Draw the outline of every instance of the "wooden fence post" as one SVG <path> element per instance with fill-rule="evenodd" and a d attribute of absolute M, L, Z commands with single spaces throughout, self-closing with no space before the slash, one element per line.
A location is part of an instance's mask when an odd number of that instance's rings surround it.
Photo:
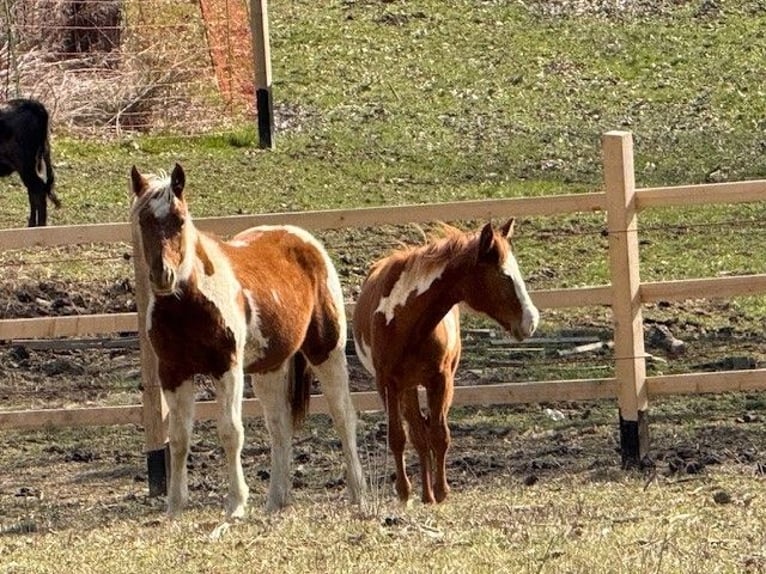
<path fill-rule="evenodd" d="M 140 351 L 142 386 L 143 421 L 145 432 L 145 442 L 147 457 L 147 474 L 150 497 L 164 495 L 167 491 L 167 480 L 170 470 L 170 453 L 167 441 L 168 419 L 168 408 L 159 382 L 157 360 L 146 331 L 146 314 L 149 297 L 149 288 L 148 276 L 141 246 L 141 240 L 134 225 L 132 231 L 133 257 L 135 276 L 135 285 Z"/>
<path fill-rule="evenodd" d="M 255 77 L 256 103 L 259 137 L 259 147 L 273 149 L 273 108 L 269 34 L 268 9 L 267 0 L 250 0 L 250 19 Z"/>
<path fill-rule="evenodd" d="M 611 281 L 613 294 L 612 310 L 614 319 L 615 359 L 615 375 L 618 385 L 621 454 L 623 467 L 639 466 L 648 449 L 649 438 L 647 412 L 648 406 L 643 327 L 640 292 L 639 255 L 637 232 L 637 217 L 632 136 L 630 132 L 612 131 L 604 134 L 602 142 L 603 148 Z"/>

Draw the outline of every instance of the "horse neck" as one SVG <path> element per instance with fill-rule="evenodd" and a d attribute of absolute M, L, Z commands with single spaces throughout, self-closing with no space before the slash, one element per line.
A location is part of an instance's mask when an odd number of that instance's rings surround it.
<path fill-rule="evenodd" d="M 470 276 L 474 260 L 472 252 L 466 249 L 445 260 L 439 277 L 432 281 L 426 290 L 408 301 L 407 306 L 411 314 L 415 318 L 412 329 L 421 335 L 425 335 L 431 332 L 453 306 L 466 299 L 466 281 Z"/>
<path fill-rule="evenodd" d="M 183 258 L 178 270 L 178 276 L 179 280 L 193 284 L 195 281 L 195 273 L 204 263 L 199 256 L 198 251 L 198 243 L 203 242 L 203 234 L 198 231 L 189 217 L 184 228 L 185 238 L 184 242 L 185 248 Z"/>

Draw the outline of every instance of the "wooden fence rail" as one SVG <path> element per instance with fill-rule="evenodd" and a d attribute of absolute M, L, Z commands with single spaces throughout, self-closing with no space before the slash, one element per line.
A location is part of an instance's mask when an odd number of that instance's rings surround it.
<path fill-rule="evenodd" d="M 644 208 L 766 201 L 766 180 L 713 184 L 635 189 L 632 141 L 630 132 L 609 132 L 603 136 L 605 192 L 544 197 L 468 201 L 437 204 L 206 218 L 197 220 L 198 228 L 224 235 L 252 225 L 291 223 L 309 229 L 377 226 L 422 222 L 551 215 L 599 211 L 606 212 L 609 241 L 610 284 L 579 288 L 532 291 L 531 295 L 540 309 L 598 305 L 612 307 L 615 333 L 615 374 L 614 378 L 513 383 L 457 388 L 455 405 L 524 403 L 548 401 L 617 398 L 619 405 L 623 465 L 637 464 L 648 447 L 647 412 L 649 397 L 662 395 L 719 392 L 733 390 L 766 390 L 766 369 L 646 377 L 641 308 L 643 303 L 694 298 L 725 297 L 766 293 L 766 274 L 641 283 L 638 256 L 638 215 Z M 29 411 L 0 411 L 0 429 L 121 424 L 143 424 L 150 467 L 164 464 L 167 413 L 153 370 L 145 339 L 141 340 L 144 395 L 142 405 Z M 130 332 L 144 336 L 139 326 L 147 288 L 137 267 L 136 289 L 139 313 L 129 313 L 0 320 L 0 340 L 45 338 Z M 0 230 L 0 250 L 84 243 L 131 241 L 131 228 L 126 222 L 83 226 Z M 377 410 L 381 406 L 375 393 L 353 393 L 354 404 L 359 411 Z M 201 402 L 195 410 L 198 420 L 214 417 L 214 404 Z M 246 415 L 260 414 L 258 400 L 248 399 L 243 407 Z M 312 398 L 311 413 L 327 412 L 323 396 Z"/>

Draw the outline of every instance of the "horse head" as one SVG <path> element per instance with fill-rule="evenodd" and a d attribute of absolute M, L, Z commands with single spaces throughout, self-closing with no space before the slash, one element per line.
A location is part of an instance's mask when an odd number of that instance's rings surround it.
<path fill-rule="evenodd" d="M 486 223 L 478 236 L 474 275 L 467 289 L 465 301 L 471 307 L 490 316 L 506 329 L 515 339 L 522 340 L 532 335 L 536 329 L 539 321 L 539 312 L 529 296 L 510 242 L 514 227 L 514 219 L 509 219 L 500 229 L 494 229 L 491 223 Z"/>
<path fill-rule="evenodd" d="M 134 195 L 132 210 L 132 224 L 137 227 L 143 254 L 148 268 L 149 280 L 153 292 L 158 296 L 170 295 L 177 291 L 179 282 L 187 278 L 191 270 L 191 259 L 194 250 L 187 249 L 192 243 L 193 228 L 184 196 L 185 176 L 182 166 L 176 164 L 170 176 L 142 175 L 134 165 L 131 171 L 131 189 Z"/>

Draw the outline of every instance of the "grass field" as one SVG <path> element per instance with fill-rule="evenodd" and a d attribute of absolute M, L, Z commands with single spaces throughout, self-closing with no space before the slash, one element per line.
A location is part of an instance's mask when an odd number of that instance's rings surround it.
<path fill-rule="evenodd" d="M 458 408 L 454 414 L 449 473 L 453 491 L 446 503 L 430 508 L 415 501 L 407 510 L 396 504 L 388 478 L 393 463 L 385 458 L 384 420 L 378 413 L 361 415 L 360 446 L 370 489 L 366 513 L 349 506 L 339 479 L 342 456 L 326 419 L 316 416 L 297 437 L 293 505 L 282 513 L 267 516 L 258 508 L 265 502 L 268 462 L 264 428 L 259 420 L 248 421 L 243 459 L 252 495 L 249 517 L 222 532 L 221 500 L 225 491 L 224 465 L 212 425 L 199 425 L 193 442 L 190 473 L 191 506 L 179 521 L 170 524 L 163 518 L 163 499 L 147 498 L 140 430 L 133 428 L 46 432 L 0 434 L 0 457 L 4 470 L 0 491 L 0 573 L 107 572 L 189 572 L 222 573 L 238 567 L 257 572 L 520 572 L 763 572 L 766 567 L 766 522 L 763 463 L 763 446 L 766 436 L 762 397 L 729 396 L 661 401 L 654 405 L 652 431 L 657 464 L 653 472 L 625 472 L 619 469 L 612 404 L 558 405 L 567 418 L 554 422 L 535 407 Z M 683 454 L 686 464 L 697 470 L 672 470 Z"/>
<path fill-rule="evenodd" d="M 66 206 L 50 216 L 54 225 L 126 220 L 128 209 L 127 177 L 133 163 L 144 171 L 169 170 L 177 160 L 186 168 L 192 212 L 204 216 L 589 192 L 602 189 L 600 136 L 613 128 L 633 131 L 639 186 L 766 178 L 766 102 L 762 80 L 766 49 L 766 6 L 758 0 L 614 2 L 598 0 L 503 1 L 361 0 L 302 2 L 275 0 L 270 4 L 274 90 L 278 128 L 275 151 L 258 151 L 253 127 L 209 135 L 151 134 L 104 141 L 86 140 L 54 129 L 53 142 L 59 194 Z M 613 402 L 457 409 L 452 418 L 456 442 L 449 459 L 454 492 L 444 506 L 400 508 L 394 503 L 386 467 L 384 426 L 380 414 L 364 414 L 361 430 L 371 484 L 371 511 L 361 514 L 343 503 L 337 447 L 324 419 L 312 418 L 298 441 L 295 505 L 276 517 L 262 514 L 268 442 L 259 421 L 248 421 L 247 478 L 253 492 L 249 517 L 215 541 L 208 536 L 219 523 L 223 464 L 213 429 L 201 424 L 193 444 L 192 507 L 177 524 L 164 521 L 161 500 L 147 498 L 141 428 L 125 428 L 0 433 L 0 572 L 222 572 L 244 567 L 256 572 L 766 572 L 766 420 L 762 393 L 651 400 L 653 471 L 622 473 L 616 451 L 616 408 Z M 752 205 L 653 210 L 640 216 L 642 280 L 656 280 L 764 272 L 764 206 Z M 764 364 L 764 297 L 697 301 L 646 306 L 646 319 L 666 325 L 689 345 L 686 356 L 649 363 L 651 373 L 717 369 L 739 358 L 755 366 Z M 520 220 L 515 246 L 532 290 L 606 283 L 607 247 L 602 214 Z M 48 282 L 85 295 L 132 277 L 127 245 L 88 246 L 43 252 L 28 250 L 0 254 L 3 287 L 10 298 L 21 288 Z M 2 401 L 32 406 L 42 393 L 67 403 L 71 396 L 104 403 L 109 390 L 98 374 L 20 376 L 8 348 L 1 349 Z M 322 233 L 351 300 L 370 261 L 400 240 L 417 240 L 415 227 Z M 569 364 L 552 354 L 518 368 L 514 380 L 609 376 L 612 356 L 594 353 Z M 544 314 L 542 336 L 584 333 L 609 338 L 609 312 L 585 307 Z M 15 177 L 0 180 L 0 227 L 18 227 L 27 219 L 26 195 Z M 125 375 L 117 386 L 130 397 L 138 395 L 137 381 Z M 566 415 L 559 423 L 544 414 L 550 406 Z"/>

